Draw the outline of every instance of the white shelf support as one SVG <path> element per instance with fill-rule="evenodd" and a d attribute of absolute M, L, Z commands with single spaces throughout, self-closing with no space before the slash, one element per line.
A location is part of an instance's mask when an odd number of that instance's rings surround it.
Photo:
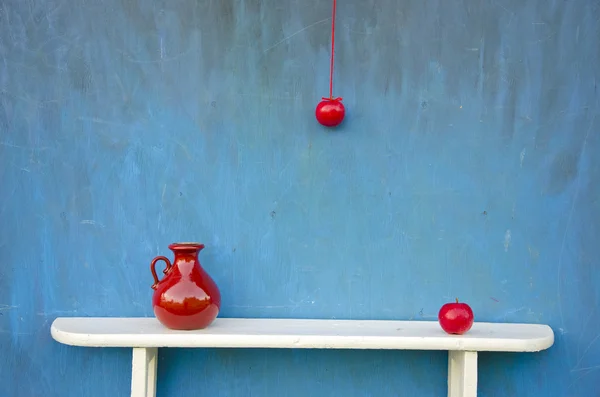
<path fill-rule="evenodd" d="M 131 392 L 131 397 L 156 397 L 156 392 L 157 369 L 158 349 L 155 347 L 147 347 L 145 348 L 133 347 L 132 369 Z"/>
<path fill-rule="evenodd" d="M 192 331 L 176 331 L 165 328 L 154 318 L 56 318 L 51 327 L 52 337 L 58 342 L 69 345 L 105 348 L 114 347 L 128 347 L 133 349 L 131 397 L 156 397 L 158 348 L 249 348 L 338 349 L 440 350 L 448 351 L 448 397 L 477 397 L 477 356 L 479 351 L 494 352 L 536 352 L 547 349 L 554 344 L 554 334 L 550 326 L 539 324 L 520 324 L 476 322 L 468 333 L 463 335 L 449 335 L 442 330 L 437 321 L 342 320 L 326 319 L 272 319 L 218 318 L 207 329 Z"/>
<path fill-rule="evenodd" d="M 449 351 L 448 358 L 448 397 L 477 397 L 477 381 L 478 377 L 477 372 L 477 351 Z"/>

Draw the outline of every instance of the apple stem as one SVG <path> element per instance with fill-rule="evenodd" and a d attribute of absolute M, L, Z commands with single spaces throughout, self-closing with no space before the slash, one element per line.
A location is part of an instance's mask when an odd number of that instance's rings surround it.
<path fill-rule="evenodd" d="M 459 299 L 457 297 L 456 299 L 456 303 L 459 303 Z"/>

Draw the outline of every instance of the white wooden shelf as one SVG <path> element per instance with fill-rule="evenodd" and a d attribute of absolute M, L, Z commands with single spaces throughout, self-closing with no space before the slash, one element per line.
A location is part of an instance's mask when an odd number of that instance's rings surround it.
<path fill-rule="evenodd" d="M 154 318 L 99 318 L 77 317 L 73 318 L 58 318 L 52 323 L 51 334 L 56 341 L 68 345 L 94 347 L 133 347 L 132 380 L 131 397 L 155 397 L 157 348 L 164 347 L 205 348 L 275 348 L 441 350 L 449 351 L 448 384 L 448 397 L 475 397 L 477 390 L 477 351 L 507 352 L 536 352 L 549 348 L 554 343 L 554 333 L 548 325 L 493 323 L 475 323 L 470 331 L 464 335 L 447 335 L 435 321 L 332 320 L 300 319 L 251 319 L 219 318 L 207 329 L 192 331 L 176 331 L 165 328 Z"/>

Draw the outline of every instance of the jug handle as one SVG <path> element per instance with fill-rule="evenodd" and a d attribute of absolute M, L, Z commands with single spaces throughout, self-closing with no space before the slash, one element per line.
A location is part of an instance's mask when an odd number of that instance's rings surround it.
<path fill-rule="evenodd" d="M 152 289 L 156 289 L 159 282 L 159 280 L 157 276 L 155 268 L 156 262 L 160 261 L 161 260 L 165 262 L 166 266 L 166 267 L 163 272 L 165 274 L 171 269 L 172 265 L 168 258 L 164 256 L 156 256 L 152 261 L 150 266 L 151 272 L 153 276 L 155 282 L 154 283 L 151 287 Z"/>

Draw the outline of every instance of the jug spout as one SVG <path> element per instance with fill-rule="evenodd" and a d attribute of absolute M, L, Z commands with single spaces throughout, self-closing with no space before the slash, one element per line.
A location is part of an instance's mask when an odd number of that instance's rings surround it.
<path fill-rule="evenodd" d="M 168 246 L 170 250 L 172 250 L 175 254 L 180 253 L 198 252 L 205 248 L 205 245 L 201 243 L 191 242 L 180 242 L 176 243 L 173 243 Z"/>

